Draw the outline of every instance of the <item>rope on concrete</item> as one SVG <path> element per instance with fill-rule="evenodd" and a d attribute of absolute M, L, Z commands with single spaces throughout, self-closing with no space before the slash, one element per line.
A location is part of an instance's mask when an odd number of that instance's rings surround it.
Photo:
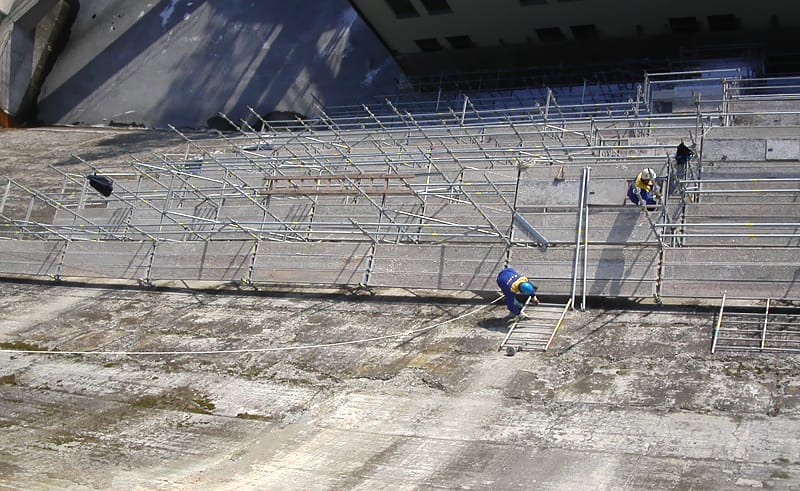
<path fill-rule="evenodd" d="M 228 354 L 271 352 L 314 349 L 357 344 L 413 335 L 434 329 L 441 326 L 475 314 L 500 300 L 504 296 L 500 296 L 488 304 L 479 307 L 461 315 L 422 328 L 414 329 L 401 333 L 355 340 L 311 345 L 290 346 L 269 348 L 252 348 L 244 349 L 185 351 L 55 351 L 33 350 L 0 349 L 1 353 L 35 354 L 46 355 L 95 355 L 118 356 L 161 355 L 195 355 Z"/>

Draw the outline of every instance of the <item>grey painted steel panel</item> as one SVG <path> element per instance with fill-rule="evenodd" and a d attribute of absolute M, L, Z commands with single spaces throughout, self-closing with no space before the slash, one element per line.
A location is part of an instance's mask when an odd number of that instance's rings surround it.
<path fill-rule="evenodd" d="M 253 282 L 355 285 L 362 282 L 369 262 L 370 244 L 358 243 L 294 243 L 262 242 L 257 252 L 253 274 Z"/>
<path fill-rule="evenodd" d="M 44 276 L 56 274 L 58 265 L 65 242 L 61 241 L 40 241 L 18 240 L 0 240 L 0 269 L 3 273 L 40 275 Z"/>
<path fill-rule="evenodd" d="M 252 257 L 253 241 L 232 241 L 230 242 L 205 242 L 159 243 L 156 249 L 151 272 L 152 280 L 167 279 L 182 279 L 232 281 L 247 278 Z"/>
<path fill-rule="evenodd" d="M 423 245 L 392 245 L 378 244 L 376 248 L 369 284 L 373 286 L 389 286 L 434 289 L 465 290 L 496 290 L 496 275 L 503 268 L 505 261 L 505 246 L 495 246 Z"/>
<path fill-rule="evenodd" d="M 64 258 L 61 276 L 79 276 L 105 278 L 142 279 L 147 277 L 153 242 L 129 242 L 108 241 L 104 242 L 71 242 L 68 246 Z"/>
<path fill-rule="evenodd" d="M 664 276 L 663 295 L 668 296 L 692 296 L 713 297 L 723 290 L 727 290 L 730 296 L 753 298 L 776 298 L 793 299 L 800 298 L 800 249 L 795 247 L 783 248 L 670 248 L 666 250 L 663 272 Z"/>

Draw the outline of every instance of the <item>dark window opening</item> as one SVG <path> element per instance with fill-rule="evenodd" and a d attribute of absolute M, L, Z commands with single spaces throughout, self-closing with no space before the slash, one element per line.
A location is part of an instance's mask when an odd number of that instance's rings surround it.
<path fill-rule="evenodd" d="M 545 0 L 520 0 L 520 5 L 522 6 L 537 5 L 542 5 L 547 3 L 547 1 Z"/>
<path fill-rule="evenodd" d="M 589 25 L 582 25 L 570 26 L 570 29 L 574 38 L 577 40 L 590 40 L 597 39 L 599 35 L 598 31 L 595 25 L 591 24 Z"/>
<path fill-rule="evenodd" d="M 698 32 L 699 28 L 698 22 L 695 17 L 682 17 L 678 18 L 670 18 L 669 23 L 672 33 L 677 34 L 693 33 Z"/>
<path fill-rule="evenodd" d="M 569 2 L 579 1 L 581 0 L 556 0 L 560 3 Z"/>
<path fill-rule="evenodd" d="M 712 15 L 707 18 L 710 31 L 734 31 L 739 29 L 740 23 L 738 17 L 732 14 L 727 14 L 725 15 Z"/>
<path fill-rule="evenodd" d="M 447 14 L 453 12 L 446 0 L 421 0 L 429 14 L 433 15 L 442 14 Z"/>
<path fill-rule="evenodd" d="M 540 28 L 535 30 L 539 38 L 543 42 L 555 42 L 562 41 L 565 39 L 564 35 L 558 27 L 552 27 L 548 28 Z"/>
<path fill-rule="evenodd" d="M 446 38 L 451 47 L 455 49 L 469 49 L 475 47 L 475 44 L 468 35 L 463 35 L 461 36 L 450 36 Z"/>
<path fill-rule="evenodd" d="M 436 38 L 426 38 L 424 39 L 418 39 L 414 41 L 420 50 L 424 52 L 428 52 L 439 51 L 443 49 L 442 45 L 439 42 Z"/>
<path fill-rule="evenodd" d="M 405 18 L 417 17 L 420 15 L 415 8 L 411 3 L 410 0 L 386 0 L 388 4 L 398 19 Z"/>

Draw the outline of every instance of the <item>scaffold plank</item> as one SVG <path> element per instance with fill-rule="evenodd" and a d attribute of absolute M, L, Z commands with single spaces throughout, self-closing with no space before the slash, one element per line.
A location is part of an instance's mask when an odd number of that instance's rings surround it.
<path fill-rule="evenodd" d="M 155 251 L 150 277 L 154 280 L 174 279 L 193 280 L 235 281 L 248 278 L 253 252 L 254 241 L 198 241 L 194 242 L 165 242 L 159 243 Z"/>
<path fill-rule="evenodd" d="M 325 243 L 321 242 L 311 243 L 261 242 L 255 258 L 252 280 L 256 282 L 341 285 L 357 285 L 362 283 L 369 263 L 371 245 L 362 243 Z"/>
<path fill-rule="evenodd" d="M 497 290 L 496 275 L 504 266 L 505 246 L 433 245 L 399 245 L 377 244 L 375 252 L 375 256 L 369 279 L 369 286 L 409 287 L 413 288 L 486 291 Z"/>
<path fill-rule="evenodd" d="M 66 242 L 60 241 L 17 240 L 0 240 L 0 272 L 11 274 L 24 274 L 40 276 L 49 276 L 56 275 L 63 250 Z"/>
<path fill-rule="evenodd" d="M 719 296 L 722 291 L 727 291 L 729 298 L 776 298 L 793 299 L 800 298 L 800 284 L 797 280 L 800 275 L 800 251 L 796 247 L 744 248 L 711 247 L 707 248 L 687 248 L 666 248 L 663 269 L 664 282 L 662 290 L 663 296 L 694 296 L 706 298 Z"/>
<path fill-rule="evenodd" d="M 73 241 L 68 245 L 63 262 L 61 276 L 74 276 L 100 278 L 137 279 L 147 278 L 153 246 L 153 242 L 85 241 Z"/>

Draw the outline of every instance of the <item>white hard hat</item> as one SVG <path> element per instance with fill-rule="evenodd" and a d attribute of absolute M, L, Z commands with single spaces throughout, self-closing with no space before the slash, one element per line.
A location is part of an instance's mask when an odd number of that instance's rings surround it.
<path fill-rule="evenodd" d="M 646 168 L 642 171 L 641 175 L 643 180 L 654 180 L 657 176 L 656 172 L 652 169 L 650 168 Z"/>

